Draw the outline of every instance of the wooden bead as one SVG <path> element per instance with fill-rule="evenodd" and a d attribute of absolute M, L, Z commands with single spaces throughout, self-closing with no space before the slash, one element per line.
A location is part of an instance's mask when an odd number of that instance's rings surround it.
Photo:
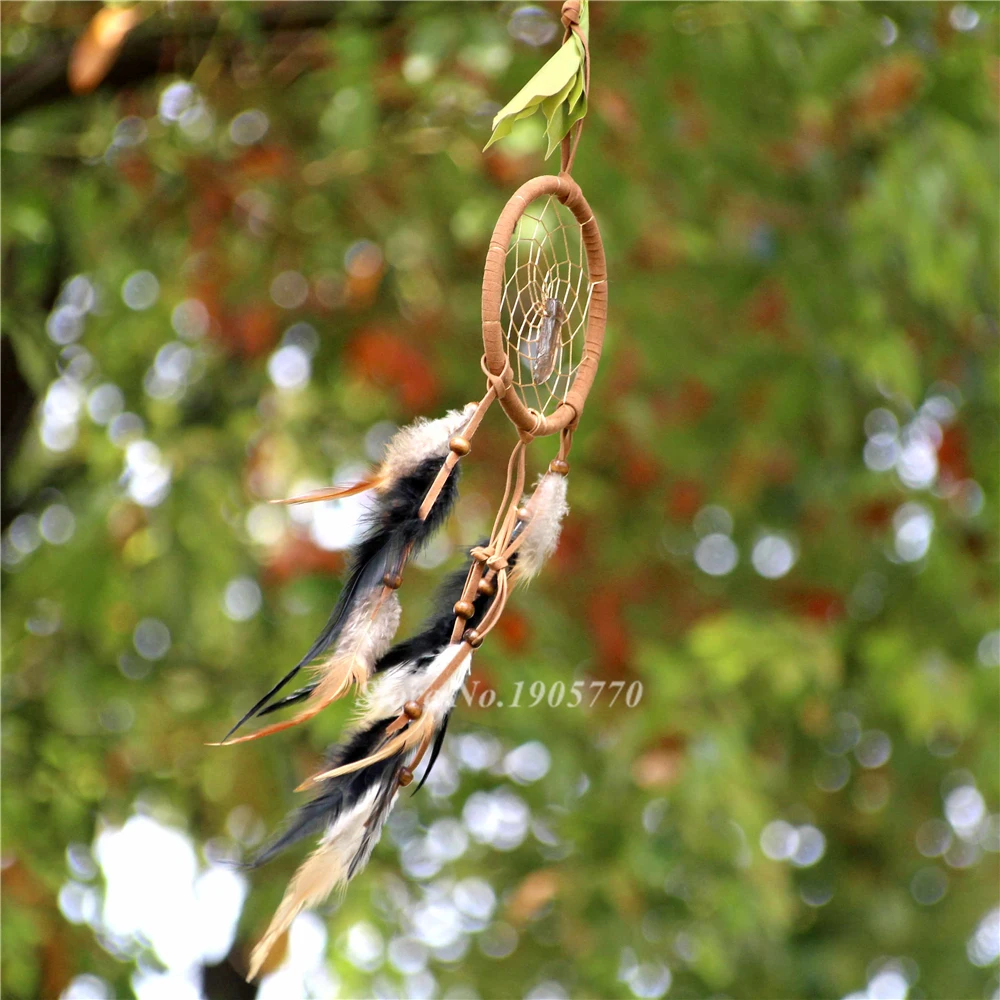
<path fill-rule="evenodd" d="M 495 593 L 495 586 L 491 581 L 484 579 L 480 579 L 477 586 L 479 594 L 487 596 L 493 596 Z"/>
<path fill-rule="evenodd" d="M 404 787 L 410 784 L 413 779 L 413 774 L 412 770 L 406 767 L 401 767 L 398 773 L 398 784 Z"/>
<path fill-rule="evenodd" d="M 525 507 L 521 507 L 517 509 L 516 514 L 517 518 L 522 521 L 527 521 L 530 517 L 530 511 Z"/>
<path fill-rule="evenodd" d="M 550 462 L 549 471 L 565 476 L 569 473 L 569 464 L 565 460 L 557 458 Z"/>
<path fill-rule="evenodd" d="M 417 720 L 423 715 L 423 707 L 417 702 L 412 700 L 406 702 L 403 707 L 404 714 L 411 720 Z"/>
<path fill-rule="evenodd" d="M 383 584 L 387 587 L 394 590 L 399 588 L 402 583 L 402 576 L 399 574 L 386 573 L 383 577 Z"/>
<path fill-rule="evenodd" d="M 474 648 L 478 648 L 482 644 L 483 640 L 478 631 L 474 629 L 468 629 L 463 633 L 462 640 Z"/>
<path fill-rule="evenodd" d="M 454 611 L 457 616 L 464 619 L 469 619 L 475 614 L 475 608 L 472 602 L 461 600 L 454 605 Z"/>
<path fill-rule="evenodd" d="M 460 456 L 465 456 L 471 451 L 471 443 L 466 439 L 460 436 L 454 436 L 449 442 L 449 447 L 451 451 Z"/>

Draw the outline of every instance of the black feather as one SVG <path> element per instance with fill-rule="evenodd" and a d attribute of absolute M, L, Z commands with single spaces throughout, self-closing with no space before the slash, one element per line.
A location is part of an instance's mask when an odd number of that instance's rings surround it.
<path fill-rule="evenodd" d="M 436 654 L 444 646 L 450 643 L 455 620 L 454 606 L 462 597 L 471 561 L 471 556 L 464 567 L 449 575 L 437 591 L 434 601 L 434 610 L 425 622 L 420 632 L 396 644 L 376 662 L 375 671 L 381 671 L 432 653 Z M 475 628 L 493 598 L 478 593 L 474 601 L 474 614 L 467 622 L 467 627 Z M 516 558 L 516 552 L 510 561 L 512 566 Z"/>
<path fill-rule="evenodd" d="M 262 714 L 276 694 L 306 666 L 336 642 L 356 601 L 380 585 L 385 572 L 395 571 L 408 547 L 416 555 L 449 515 L 457 497 L 458 466 L 446 481 L 426 520 L 420 520 L 419 509 L 441 466 L 442 458 L 429 458 L 420 463 L 412 472 L 399 478 L 380 498 L 378 504 L 369 516 L 368 530 L 355 550 L 350 573 L 335 607 L 325 627 L 306 653 L 288 673 L 248 710 L 224 737 L 223 743 L 252 717 Z"/>
<path fill-rule="evenodd" d="M 243 867 L 250 869 L 259 867 L 296 842 L 319 831 L 335 821 L 343 811 L 349 809 L 374 786 L 384 782 L 394 788 L 394 782 L 388 780 L 402 762 L 401 758 L 395 757 L 376 763 L 360 770 L 329 779 L 324 783 L 322 792 L 314 799 L 293 813 L 283 832 L 267 845 Z M 327 754 L 326 763 L 331 768 L 363 759 L 377 749 L 392 718 L 385 718 L 352 735 L 345 743 L 336 745 Z"/>
<path fill-rule="evenodd" d="M 411 661 L 434 655 L 449 642 L 455 618 L 454 605 L 462 597 L 471 557 L 466 566 L 449 575 L 436 593 L 434 600 L 434 610 L 425 622 L 420 632 L 396 644 L 377 661 L 375 669 L 381 671 Z M 263 716 L 307 699 L 316 687 L 317 683 L 310 683 L 287 696 L 264 707 L 257 712 L 257 716 Z M 475 612 L 468 622 L 468 627 L 475 627 L 489 603 L 489 598 L 479 594 L 475 602 Z M 516 552 L 510 560 L 512 566 L 516 560 Z"/>
<path fill-rule="evenodd" d="M 421 780 L 413 792 L 414 796 L 421 789 L 426 782 L 435 764 L 441 749 L 451 715 L 451 710 L 445 716 L 443 721 L 435 736 L 435 741 L 432 750 L 431 755 Z"/>
<path fill-rule="evenodd" d="M 262 708 L 257 713 L 258 717 L 261 717 L 293 704 L 303 701 L 309 697 L 318 685 L 316 681 L 299 689 L 287 696 L 269 704 Z"/>
<path fill-rule="evenodd" d="M 348 868 L 347 875 L 348 880 L 366 863 L 381 835 L 382 826 L 388 813 L 392 806 L 398 787 L 398 781 L 395 773 L 402 765 L 404 755 L 400 754 L 389 759 L 393 766 L 385 777 L 381 791 L 373 805 L 361 842 Z"/>

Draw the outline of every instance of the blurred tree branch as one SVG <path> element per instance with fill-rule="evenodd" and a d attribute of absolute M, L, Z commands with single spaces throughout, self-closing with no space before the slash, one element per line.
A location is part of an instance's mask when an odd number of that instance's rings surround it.
<path fill-rule="evenodd" d="M 158 16 L 140 26 L 127 37 L 114 64 L 97 89 L 126 87 L 163 73 L 179 71 L 183 64 L 196 65 L 214 39 L 234 50 L 243 42 L 243 35 L 222 15 L 217 17 L 200 16 L 174 20 Z M 59 44 L 3 74 L 0 80 L 0 122 L 9 123 L 23 113 L 74 96 L 68 83 L 68 69 L 76 38 Z M 347 17 L 359 18 L 355 6 L 314 0 L 305 0 L 251 8 L 256 18 L 256 30 L 263 32 L 304 31 L 329 25 Z M 369 6 L 365 22 L 370 28 L 383 27 L 397 18 L 398 5 L 381 3 Z"/>

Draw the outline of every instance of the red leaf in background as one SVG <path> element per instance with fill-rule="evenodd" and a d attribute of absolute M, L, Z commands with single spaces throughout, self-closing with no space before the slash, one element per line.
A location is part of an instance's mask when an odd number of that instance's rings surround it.
<path fill-rule="evenodd" d="M 352 309 L 361 310 L 370 307 L 374 302 L 381 283 L 381 273 L 361 277 L 353 276 L 348 277 L 345 284 L 345 304 Z"/>
<path fill-rule="evenodd" d="M 587 602 L 587 616 L 595 642 L 595 649 L 598 671 L 602 676 L 617 679 L 625 676 L 630 658 L 631 650 L 623 614 L 623 602 L 621 593 L 613 585 L 597 589 Z"/>
<path fill-rule="evenodd" d="M 710 410 L 714 400 L 713 393 L 704 382 L 695 377 L 688 377 L 676 388 L 665 394 L 657 400 L 656 407 L 659 417 L 667 424 L 689 425 L 698 421 Z"/>
<path fill-rule="evenodd" d="M 558 547 L 552 558 L 555 568 L 559 575 L 571 574 L 581 566 L 586 564 L 589 557 L 590 541 L 593 525 L 586 517 L 573 515 L 572 510 L 563 525 Z"/>
<path fill-rule="evenodd" d="M 505 189 L 518 186 L 534 174 L 535 157 L 531 156 L 512 156 L 494 146 L 483 158 L 486 174 L 501 187 Z"/>
<path fill-rule="evenodd" d="M 673 483 L 668 489 L 667 502 L 667 511 L 670 518 L 680 523 L 690 523 L 696 513 L 703 505 L 704 494 L 701 486 L 696 480 L 682 479 Z"/>
<path fill-rule="evenodd" d="M 638 490 L 647 490 L 657 482 L 661 472 L 661 466 L 657 459 L 644 447 L 634 441 L 631 431 L 621 425 L 612 425 L 610 431 L 615 444 L 610 453 L 617 475 L 625 486 Z"/>
<path fill-rule="evenodd" d="M 630 445 L 626 445 L 621 452 L 619 461 L 622 468 L 622 482 L 631 489 L 642 490 L 648 489 L 655 485 L 660 476 L 661 468 L 657 460 L 644 450 L 635 448 Z"/>
<path fill-rule="evenodd" d="M 215 250 L 218 255 L 217 241 L 220 225 L 229 217 L 234 200 L 228 180 L 219 170 L 219 165 L 206 158 L 194 158 L 186 164 L 185 175 L 193 193 L 187 214 L 192 250 Z"/>
<path fill-rule="evenodd" d="M 881 532 L 889 526 L 896 505 L 888 499 L 878 499 L 867 502 L 855 510 L 855 519 L 861 525 L 870 529 Z"/>
<path fill-rule="evenodd" d="M 604 87 L 595 93 L 592 91 L 598 111 L 608 124 L 617 132 L 629 138 L 634 137 L 637 130 L 637 121 L 630 100 L 623 92 Z"/>
<path fill-rule="evenodd" d="M 149 160 L 145 155 L 133 153 L 129 155 L 120 155 L 115 164 L 116 168 L 126 182 L 137 190 L 145 192 L 150 190 L 155 180 L 155 173 Z"/>
<path fill-rule="evenodd" d="M 683 245 L 677 238 L 668 221 L 663 220 L 640 235 L 631 248 L 628 258 L 637 269 L 652 270 L 674 267 L 685 262 L 686 256 Z"/>
<path fill-rule="evenodd" d="M 273 307 L 264 303 L 256 303 L 234 312 L 226 312 L 220 317 L 219 336 L 222 342 L 231 352 L 253 357 L 267 352 L 276 342 L 278 334 L 278 324 Z"/>
<path fill-rule="evenodd" d="M 322 549 L 306 537 L 291 534 L 271 550 L 263 571 L 263 582 L 267 585 L 279 585 L 300 577 L 312 575 L 335 575 L 343 570 L 345 563 L 343 552 Z"/>
<path fill-rule="evenodd" d="M 668 94 L 668 100 L 673 106 L 675 114 L 675 134 L 681 145 L 691 149 L 703 146 L 708 137 L 708 123 L 705 108 L 692 81 L 681 77 L 672 81 Z"/>
<path fill-rule="evenodd" d="M 518 611 L 508 608 L 498 622 L 496 629 L 506 646 L 513 652 L 523 651 L 528 645 L 530 640 L 530 627 L 524 615 Z"/>
<path fill-rule="evenodd" d="M 688 377 L 682 382 L 677 400 L 679 415 L 684 423 L 693 423 L 700 419 L 707 414 L 713 403 L 713 394 L 703 381 L 694 377 Z"/>
<path fill-rule="evenodd" d="M 686 740 L 684 736 L 673 735 L 663 737 L 656 746 L 635 759 L 632 768 L 633 779 L 640 787 L 650 789 L 654 788 L 663 789 L 675 783 L 680 774 L 686 748 Z"/>
<path fill-rule="evenodd" d="M 841 595 L 829 588 L 814 587 L 790 591 L 787 598 L 787 603 L 797 614 L 823 624 L 832 624 L 843 617 L 845 612 L 844 602 Z"/>
<path fill-rule="evenodd" d="M 770 483 L 779 484 L 789 484 L 793 482 L 797 473 L 797 461 L 793 452 L 780 446 L 769 452 L 764 461 L 764 469 L 765 477 Z"/>
<path fill-rule="evenodd" d="M 637 348 L 631 345 L 623 345 L 616 355 L 613 367 L 606 373 L 606 392 L 612 397 L 625 394 L 638 385 L 640 375 L 645 367 Z"/>
<path fill-rule="evenodd" d="M 911 104 L 917 93 L 924 76 L 923 66 L 917 58 L 909 53 L 889 58 L 867 73 L 852 104 L 851 113 L 856 122 L 864 128 L 872 130 L 880 127 Z"/>
<path fill-rule="evenodd" d="M 480 660 L 474 662 L 465 686 L 472 699 L 471 708 L 482 708 L 480 700 L 484 694 L 497 691 L 492 675 Z M 462 707 L 465 708 L 465 699 L 460 695 Z"/>
<path fill-rule="evenodd" d="M 295 164 L 294 157 L 286 148 L 276 145 L 250 147 L 236 162 L 236 168 L 247 179 L 267 179 L 287 177 L 293 172 Z"/>
<path fill-rule="evenodd" d="M 385 387 L 398 390 L 403 407 L 410 412 L 421 412 L 431 408 L 437 399 L 439 391 L 436 375 L 425 357 L 402 337 L 382 328 L 369 327 L 357 334 L 347 347 L 348 361 L 355 373 Z"/>
<path fill-rule="evenodd" d="M 985 61 L 984 70 L 991 93 L 995 104 L 994 111 L 995 114 L 1000 114 L 1000 59 L 994 59 L 986 62 Z"/>
<path fill-rule="evenodd" d="M 952 480 L 957 482 L 971 477 L 971 469 L 968 457 L 966 432 L 960 425 L 952 425 L 944 430 L 941 443 L 938 449 L 938 461 L 940 469 Z"/>
<path fill-rule="evenodd" d="M 783 288 L 777 281 L 769 280 L 760 285 L 752 295 L 747 305 L 748 322 L 753 329 L 760 331 L 766 330 L 782 336 L 786 331 L 785 324 L 787 313 L 787 299 Z"/>

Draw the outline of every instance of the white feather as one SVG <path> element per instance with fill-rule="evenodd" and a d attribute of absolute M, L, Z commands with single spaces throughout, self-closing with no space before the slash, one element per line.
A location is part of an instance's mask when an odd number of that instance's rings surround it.
<path fill-rule="evenodd" d="M 468 652 L 459 666 L 447 679 L 438 690 L 433 693 L 424 705 L 425 710 L 440 723 L 453 706 L 461 689 L 471 670 L 472 654 Z M 456 657 L 463 648 L 463 644 L 454 644 L 446 647 L 430 666 L 430 675 L 427 681 L 428 686 L 451 666 Z"/>
<path fill-rule="evenodd" d="M 351 863 L 363 845 L 368 821 L 381 788 L 375 785 L 350 809 L 340 815 L 328 828 L 320 844 L 295 873 L 265 934 L 252 952 L 247 981 L 256 978 L 273 946 L 303 908 L 316 906 L 324 900 L 336 889 L 346 885 Z"/>
<path fill-rule="evenodd" d="M 368 663 L 372 664 L 388 650 L 398 628 L 401 616 L 401 606 L 396 592 L 392 591 L 382 600 L 382 589 L 376 589 L 367 595 L 352 611 L 338 639 L 335 656 L 352 655 Z"/>
<path fill-rule="evenodd" d="M 545 472 L 538 481 L 533 494 L 526 504 L 532 514 L 524 529 L 524 539 L 518 550 L 518 555 L 512 578 L 520 583 L 526 583 L 539 573 L 544 564 L 557 548 L 563 520 L 569 509 L 566 501 L 567 487 L 567 476 L 552 472 Z"/>
<path fill-rule="evenodd" d="M 320 843 L 321 847 L 334 846 L 345 861 L 344 871 L 359 849 L 365 832 L 365 827 L 376 799 L 381 791 L 380 786 L 375 785 L 364 794 L 351 809 L 341 814 L 328 827 Z"/>
<path fill-rule="evenodd" d="M 449 411 L 444 417 L 432 420 L 423 417 L 398 431 L 388 443 L 381 467 L 382 476 L 388 483 L 412 471 L 424 460 L 434 457 L 446 458 L 449 448 L 449 441 L 469 422 L 478 404 L 470 403 L 460 410 Z"/>
<path fill-rule="evenodd" d="M 448 645 L 425 668 L 416 670 L 413 661 L 389 669 L 378 682 L 369 689 L 369 693 L 362 706 L 365 719 L 372 721 L 398 715 L 405 703 L 420 697 L 424 692 L 450 664 L 461 645 Z M 451 693 L 451 700 L 455 697 L 470 668 L 471 656 L 467 656 L 465 663 L 442 688 L 438 695 L 449 689 L 454 676 L 461 675 L 461 680 Z"/>

